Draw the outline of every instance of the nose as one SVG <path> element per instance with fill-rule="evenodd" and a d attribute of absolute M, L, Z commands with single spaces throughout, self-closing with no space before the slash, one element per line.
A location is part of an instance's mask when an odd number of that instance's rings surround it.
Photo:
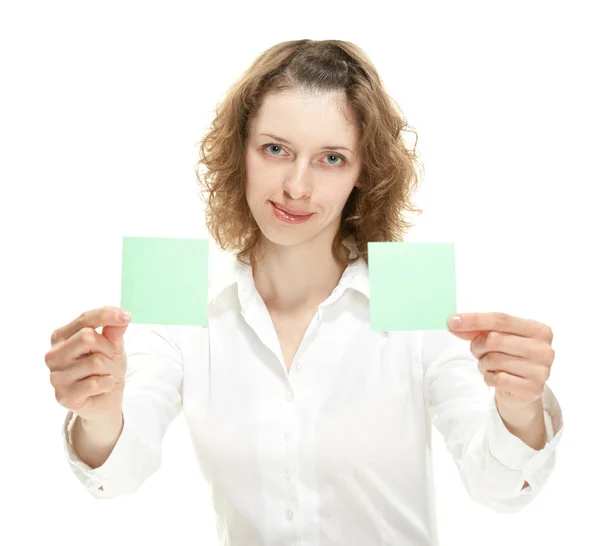
<path fill-rule="evenodd" d="M 309 167 L 299 165 L 290 172 L 285 181 L 283 187 L 284 191 L 291 197 L 289 198 L 296 200 L 309 198 L 312 192 L 312 184 L 310 178 Z"/>

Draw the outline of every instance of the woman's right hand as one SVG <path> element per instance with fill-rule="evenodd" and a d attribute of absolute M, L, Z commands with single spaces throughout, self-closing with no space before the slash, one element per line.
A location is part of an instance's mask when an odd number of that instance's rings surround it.
<path fill-rule="evenodd" d="M 51 348 L 45 356 L 45 362 L 50 371 L 50 380 L 55 392 L 56 399 L 61 405 L 79 415 L 81 419 L 91 423 L 114 420 L 121 416 L 127 364 L 123 336 L 129 324 L 130 315 L 118 307 L 105 307 L 85 312 L 68 324 L 56 329 L 51 336 Z M 95 330 L 102 327 L 101 335 Z"/>

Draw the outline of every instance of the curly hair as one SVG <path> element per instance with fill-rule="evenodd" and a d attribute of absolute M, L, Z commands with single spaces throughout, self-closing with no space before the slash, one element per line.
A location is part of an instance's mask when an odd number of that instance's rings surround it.
<path fill-rule="evenodd" d="M 245 196 L 245 148 L 248 125 L 257 113 L 266 95 L 283 91 L 342 92 L 354 114 L 359 131 L 358 153 L 362 160 L 362 167 L 357 186 L 351 192 L 343 210 L 340 226 L 333 242 L 332 253 L 341 264 L 345 261 L 342 246 L 347 239 L 352 241 L 355 251 L 347 261 L 353 261 L 361 256 L 368 261 L 367 242 L 402 241 L 407 230 L 414 225 L 404 217 L 404 212 L 423 213 L 422 209 L 415 208 L 411 200 L 420 182 L 416 149 L 418 135 L 407 123 L 400 108 L 384 89 L 381 79 L 367 55 L 353 43 L 337 40 L 314 40 L 304 39 L 279 43 L 260 54 L 237 82 L 233 84 L 215 110 L 216 114 L 209 129 L 200 142 L 200 157 L 195 170 L 200 187 L 205 193 L 207 229 L 222 250 L 236 250 L 238 260 L 249 263 L 260 241 L 260 230 L 252 215 Z M 402 137 L 405 132 L 414 133 L 416 138 L 412 151 L 406 147 Z M 204 165 L 206 171 L 200 175 L 199 165 Z"/>

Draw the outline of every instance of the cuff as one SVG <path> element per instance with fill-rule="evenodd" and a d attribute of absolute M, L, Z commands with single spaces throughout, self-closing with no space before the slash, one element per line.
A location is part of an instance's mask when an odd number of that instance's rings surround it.
<path fill-rule="evenodd" d="M 492 397 L 491 406 L 486 416 L 486 425 L 485 430 L 490 452 L 496 459 L 508 468 L 530 474 L 545 466 L 548 461 L 553 454 L 563 434 L 563 418 L 561 408 L 554 394 L 546 383 L 542 397 L 542 403 L 544 411 L 544 419 L 546 426 L 547 438 L 545 447 L 538 451 L 530 447 L 519 438 L 511 433 L 504 424 L 495 404 L 495 397 Z"/>
<path fill-rule="evenodd" d="M 88 488 L 94 488 L 101 495 L 105 490 L 103 486 L 112 476 L 116 475 L 119 471 L 128 466 L 128 460 L 132 451 L 134 439 L 130 430 L 126 416 L 124 414 L 124 424 L 122 432 L 112 452 L 102 466 L 94 469 L 81 460 L 74 449 L 71 439 L 71 433 L 77 415 L 70 410 L 65 419 L 62 431 L 63 440 L 63 444 L 67 457 L 68 461 L 75 473 Z"/>

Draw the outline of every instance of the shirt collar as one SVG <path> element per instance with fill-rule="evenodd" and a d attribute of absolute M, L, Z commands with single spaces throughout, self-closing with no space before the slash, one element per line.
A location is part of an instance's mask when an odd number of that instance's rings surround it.
<path fill-rule="evenodd" d="M 256 291 L 251 266 L 241 262 L 233 255 L 228 258 L 225 264 L 222 264 L 209 281 L 208 298 L 209 303 L 216 301 L 223 292 L 232 285 L 237 285 L 238 296 L 243 309 L 245 308 L 252 294 Z M 352 289 L 362 294 L 369 300 L 370 296 L 368 265 L 364 258 L 360 257 L 355 261 L 350 263 L 344 271 L 338 284 L 324 304 L 332 303 L 340 297 L 346 289 Z"/>
<path fill-rule="evenodd" d="M 227 288 L 238 282 L 237 263 L 237 258 L 233 255 L 229 253 L 219 254 L 219 259 L 213 261 L 209 267 L 208 296 L 208 304 L 215 302 Z"/>

